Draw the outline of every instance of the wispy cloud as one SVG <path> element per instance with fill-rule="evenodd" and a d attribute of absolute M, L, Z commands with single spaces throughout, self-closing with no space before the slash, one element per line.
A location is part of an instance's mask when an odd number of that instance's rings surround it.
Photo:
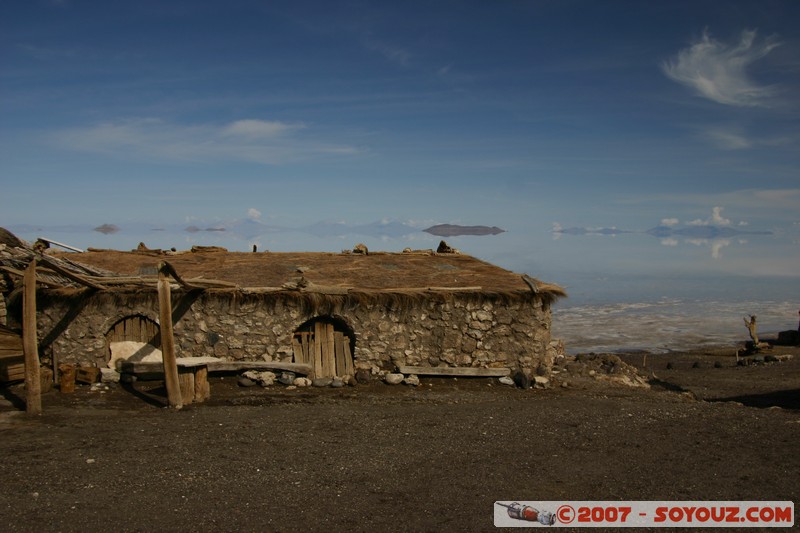
<path fill-rule="evenodd" d="M 305 126 L 301 124 L 289 124 L 278 121 L 270 121 L 253 119 L 237 120 L 222 129 L 221 134 L 226 137 L 238 137 L 251 139 L 268 138 L 273 138 L 281 135 L 294 129 L 303 129 Z"/>
<path fill-rule="evenodd" d="M 241 120 L 222 125 L 181 125 L 154 118 L 136 118 L 96 124 L 89 126 L 60 130 L 50 135 L 49 139 L 62 148 L 72 150 L 128 157 L 135 156 L 166 160 L 203 162 L 217 160 L 240 161 L 271 165 L 329 155 L 352 155 L 358 153 L 358 149 L 353 146 L 323 142 L 298 135 L 305 125 L 255 119 Z"/>
<path fill-rule="evenodd" d="M 753 146 L 753 142 L 741 133 L 733 130 L 719 127 L 708 128 L 703 134 L 713 145 L 722 150 L 739 150 L 748 149 Z"/>
<path fill-rule="evenodd" d="M 673 80 L 695 90 L 699 95 L 721 104 L 744 107 L 768 106 L 770 97 L 775 93 L 774 88 L 759 85 L 749 78 L 747 71 L 748 67 L 781 44 L 771 37 L 757 42 L 757 32 L 753 30 L 744 30 L 738 43 L 730 44 L 723 43 L 711 37 L 706 30 L 699 41 L 680 51 L 674 59 L 664 62 L 662 68 L 666 75 Z"/>
<path fill-rule="evenodd" d="M 380 53 L 382 55 L 391 62 L 396 63 L 402 66 L 408 66 L 411 59 L 411 54 L 407 49 L 378 40 L 370 36 L 366 36 L 362 41 L 365 48 L 372 51 Z"/>

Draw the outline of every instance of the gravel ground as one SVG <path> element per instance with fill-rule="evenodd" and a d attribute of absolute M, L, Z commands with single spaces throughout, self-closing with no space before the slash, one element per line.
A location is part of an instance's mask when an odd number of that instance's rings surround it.
<path fill-rule="evenodd" d="M 240 388 L 233 377 L 212 378 L 212 400 L 177 411 L 163 408 L 164 392 L 160 382 L 138 382 L 132 390 L 118 387 L 101 394 L 83 386 L 70 396 L 54 391 L 43 395 L 44 415 L 30 418 L 13 406 L 0 406 L 0 454 L 3 458 L 0 509 L 4 531 L 493 531 L 493 501 L 561 500 L 800 500 L 800 404 L 800 351 L 794 348 L 775 352 L 796 354 L 789 362 L 738 368 L 729 351 L 658 355 L 628 354 L 622 359 L 641 368 L 653 385 L 650 389 L 619 386 L 592 377 L 570 378 L 568 387 L 520 390 L 485 379 L 423 379 L 420 387 L 376 383 L 336 389 Z M 0 391 L 14 403 L 24 393 L 18 386 Z"/>

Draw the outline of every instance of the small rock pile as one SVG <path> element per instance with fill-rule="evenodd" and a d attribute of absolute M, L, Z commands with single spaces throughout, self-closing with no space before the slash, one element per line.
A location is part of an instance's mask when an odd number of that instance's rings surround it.
<path fill-rule="evenodd" d="M 599 354 L 591 353 L 574 356 L 564 355 L 557 358 L 552 369 L 552 381 L 554 385 L 558 384 L 562 387 L 568 387 L 577 382 L 598 381 L 607 382 L 611 384 L 635 387 L 649 388 L 650 386 L 646 378 L 639 374 L 635 368 L 621 360 L 618 356 L 611 354 Z"/>
<path fill-rule="evenodd" d="M 273 386 L 276 382 L 285 386 L 289 389 L 308 387 L 312 386 L 317 387 L 328 387 L 339 388 L 348 385 L 354 386 L 356 384 L 355 377 L 351 376 L 319 378 L 311 379 L 307 377 L 297 376 L 294 372 L 284 371 L 279 374 L 269 371 L 262 371 L 250 370 L 241 374 L 238 378 L 238 384 L 243 387 L 251 387 L 257 385 L 264 387 L 268 387 Z"/>

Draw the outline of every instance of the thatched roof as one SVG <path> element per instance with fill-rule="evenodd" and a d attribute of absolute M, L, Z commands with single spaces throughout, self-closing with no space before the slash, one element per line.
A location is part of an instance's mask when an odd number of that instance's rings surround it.
<path fill-rule="evenodd" d="M 154 288 L 159 269 L 166 271 L 179 283 L 188 288 L 236 289 L 254 291 L 298 291 L 334 294 L 382 292 L 401 293 L 427 291 L 515 295 L 536 293 L 549 302 L 566 295 L 560 286 L 544 283 L 524 275 L 517 274 L 468 255 L 427 251 L 395 253 L 319 253 L 229 252 L 223 249 L 197 247 L 190 252 L 165 252 L 144 249 L 130 252 L 111 250 L 90 250 L 86 252 L 60 252 L 36 250 L 29 245 L 15 246 L 9 241 L 0 252 L 0 270 L 17 278 L 33 257 L 38 258 L 37 279 L 44 284 L 65 287 L 89 287 L 104 290 L 127 287 Z"/>
<path fill-rule="evenodd" d="M 214 279 L 249 288 L 268 287 L 283 287 L 299 285 L 352 289 L 363 291 L 381 290 L 435 289 L 498 292 L 531 291 L 530 281 L 534 282 L 539 290 L 558 296 L 565 295 L 560 287 L 535 281 L 468 255 L 424 253 L 371 253 L 367 255 L 351 253 L 257 253 L 205 251 L 170 254 L 103 250 L 80 253 L 65 253 L 56 255 L 94 268 L 111 271 L 128 276 L 151 276 L 156 273 L 159 263 L 166 260 L 185 279 Z"/>

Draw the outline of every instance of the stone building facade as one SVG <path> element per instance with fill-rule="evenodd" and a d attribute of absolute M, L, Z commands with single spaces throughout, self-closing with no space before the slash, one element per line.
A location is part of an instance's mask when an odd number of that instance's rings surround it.
<path fill-rule="evenodd" d="M 198 292 L 175 292 L 172 299 L 175 342 L 179 357 L 212 356 L 235 361 L 294 361 L 293 336 L 306 325 L 318 321 L 330 324 L 350 339 L 351 353 L 355 369 L 368 369 L 374 374 L 394 371 L 397 366 L 447 366 L 519 369 L 527 373 L 549 371 L 553 357 L 548 356 L 551 316 L 549 304 L 533 292 L 494 296 L 477 292 L 429 292 L 410 296 L 406 294 L 373 296 L 362 294 L 329 295 L 288 291 L 250 294 L 237 290 L 209 290 Z M 156 291 L 39 291 L 38 331 L 43 363 L 55 357 L 59 363 L 72 362 L 80 365 L 105 366 L 110 358 L 109 335 L 121 322 L 133 319 L 158 325 L 158 299 Z"/>

